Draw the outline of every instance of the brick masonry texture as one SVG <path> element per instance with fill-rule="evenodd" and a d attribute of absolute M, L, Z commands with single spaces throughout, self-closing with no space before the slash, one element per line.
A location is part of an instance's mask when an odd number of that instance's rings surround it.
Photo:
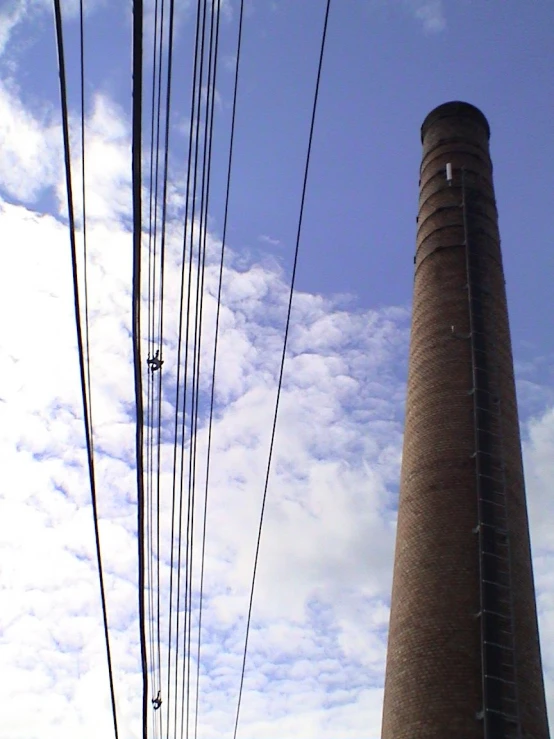
<path fill-rule="evenodd" d="M 513 365 L 497 215 L 489 153 L 489 127 L 483 115 L 471 105 L 450 102 L 430 113 L 422 127 L 423 155 L 421 169 L 410 356 L 404 443 L 383 714 L 382 739 L 483 739 L 483 724 L 475 716 L 482 706 L 482 686 L 479 611 L 479 571 L 478 538 L 474 531 L 478 518 L 475 463 L 471 456 L 475 448 L 472 388 L 471 343 L 466 337 L 470 325 L 462 203 L 461 170 L 465 169 L 466 185 L 473 195 L 467 230 L 479 253 L 479 267 L 488 290 L 485 323 L 487 349 L 495 359 L 494 385 L 502 407 L 502 444 L 494 451 L 505 463 L 511 555 L 518 688 L 523 739 L 549 739 L 539 644 Z M 446 163 L 452 163 L 454 175 L 452 185 L 445 180 Z"/>

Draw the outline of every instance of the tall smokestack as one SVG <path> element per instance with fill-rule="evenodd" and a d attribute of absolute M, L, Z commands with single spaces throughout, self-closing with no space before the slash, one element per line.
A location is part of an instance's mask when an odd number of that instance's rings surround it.
<path fill-rule="evenodd" d="M 549 739 L 541 662 L 509 325 L 489 147 L 490 127 L 481 111 L 463 102 L 450 102 L 435 108 L 423 122 L 419 207 L 407 404 L 385 687 L 382 739 Z"/>

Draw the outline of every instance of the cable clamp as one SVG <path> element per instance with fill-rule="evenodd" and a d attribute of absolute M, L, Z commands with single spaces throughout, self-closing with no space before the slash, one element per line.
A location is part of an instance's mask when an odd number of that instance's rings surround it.
<path fill-rule="evenodd" d="M 163 364 L 163 359 L 158 355 L 161 353 L 157 349 L 153 358 L 147 358 L 147 364 L 151 372 L 154 372 L 161 369 L 161 367 Z"/>

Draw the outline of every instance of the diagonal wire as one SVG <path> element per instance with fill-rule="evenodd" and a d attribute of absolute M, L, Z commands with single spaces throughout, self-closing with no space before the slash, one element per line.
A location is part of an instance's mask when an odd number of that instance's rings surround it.
<path fill-rule="evenodd" d="M 218 288 L 212 372 L 212 378 L 208 432 L 205 485 L 204 496 L 204 517 L 202 537 L 201 565 L 199 603 L 199 625 L 197 651 L 197 673 L 196 678 L 197 688 L 195 709 L 194 736 L 197 739 L 199 703 L 199 683 L 201 648 L 202 621 L 206 539 L 209 481 L 213 421 L 215 394 L 215 379 L 221 305 L 224 259 L 228 219 L 235 127 L 240 63 L 244 8 L 244 0 L 241 0 L 238 28 L 236 61 L 231 124 L 225 203 L 220 264 L 219 269 Z"/>
<path fill-rule="evenodd" d="M 81 113 L 81 168 L 82 190 L 82 228 L 83 232 L 84 300 L 85 326 L 85 336 L 88 394 L 89 410 L 91 430 L 91 444 L 92 454 L 94 457 L 94 444 L 92 410 L 92 391 L 90 365 L 89 316 L 88 283 L 87 229 L 86 206 L 86 183 L 85 110 L 85 97 L 84 30 L 84 15 L 83 0 L 80 0 L 79 14 L 80 26 L 80 57 Z"/>
<path fill-rule="evenodd" d="M 296 238 L 295 252 L 291 280 L 285 329 L 279 374 L 277 393 L 270 443 L 256 547 L 248 612 L 245 641 L 237 709 L 234 730 L 234 739 L 237 735 L 244 681 L 249 635 L 261 538 L 266 502 L 277 423 L 280 398 L 282 386 L 287 344 L 289 331 L 293 297 L 303 219 L 311 153 L 319 93 L 330 7 L 331 0 L 327 0 L 322 34 L 318 67 L 305 165 L 299 215 Z"/>
<path fill-rule="evenodd" d="M 207 80 L 203 164 L 200 214 L 197 295 L 197 306 L 195 335 L 196 361 L 193 382 L 193 403 L 194 411 L 191 415 L 191 440 L 189 478 L 189 494 L 193 513 L 195 502 L 199 406 L 200 390 L 201 356 L 205 271 L 207 242 L 207 222 L 210 199 L 211 170 L 217 72 L 217 65 L 219 53 L 220 9 L 220 0 L 212 4 L 209 51 L 208 56 L 209 60 Z M 187 667 L 187 738 L 189 734 L 190 719 L 191 663 L 192 597 L 193 520 L 191 516 L 189 576 L 189 611 L 187 641 L 188 658 Z M 197 733 L 198 717 L 200 655 L 199 651 L 201 616 L 199 622 L 197 654 L 195 713 L 194 725 L 195 737 Z M 202 557 L 205 555 L 206 521 L 207 508 L 205 500 L 202 530 Z M 203 576 L 204 558 L 201 564 L 201 576 Z"/>
<path fill-rule="evenodd" d="M 160 496 L 161 474 L 161 437 L 162 373 L 160 368 L 157 381 L 152 377 L 152 388 L 156 387 L 157 393 L 156 412 L 156 482 L 155 486 L 156 494 L 156 586 L 156 632 L 155 636 L 156 648 L 154 662 L 157 666 L 157 688 L 161 691 L 161 644 L 160 621 L 161 592 L 160 583 Z M 163 50 L 164 44 L 164 21 L 165 1 L 161 0 L 159 57 L 158 64 L 158 86 L 156 136 L 156 156 L 154 230 L 154 269 L 156 269 L 156 252 L 158 236 L 158 217 L 160 136 L 161 120 Z M 160 253 L 160 290 L 158 322 L 158 350 L 161 357 L 162 351 L 162 338 L 161 334 L 163 323 L 162 315 L 163 307 L 164 257 Z M 159 711 L 159 721 L 160 737 L 162 733 L 162 715 Z M 156 301 L 156 290 L 154 282 L 154 304 Z M 164 175 L 164 181 L 168 178 L 165 170 Z M 153 331 L 155 322 L 153 311 Z M 152 468 L 152 479 L 154 475 L 154 468 Z"/>
<path fill-rule="evenodd" d="M 87 394 L 85 365 L 79 293 L 74 210 L 71 170 L 71 160 L 66 81 L 63 36 L 63 30 L 60 0 L 54 0 L 54 6 L 60 85 L 60 93 L 67 197 L 74 296 L 74 302 L 81 384 L 90 485 L 93 514 L 96 551 L 97 557 L 104 630 L 115 737 L 118 738 L 117 716 L 110 645 L 104 581 L 100 543 L 97 501 L 91 427 Z"/>
<path fill-rule="evenodd" d="M 147 556 L 147 576 L 150 671 L 152 702 L 161 692 L 160 627 L 160 504 L 159 476 L 156 474 L 157 486 L 154 495 L 154 433 L 159 442 L 158 425 L 160 407 L 154 394 L 158 386 L 153 372 L 149 372 L 147 386 L 146 471 L 146 513 L 147 519 L 145 545 Z M 147 338 L 149 359 L 154 356 L 155 331 L 156 322 L 158 214 L 158 204 L 161 114 L 164 14 L 164 0 L 155 0 L 154 9 L 153 50 L 150 133 L 148 242 L 148 314 L 147 318 L 148 334 Z M 162 713 L 152 712 L 152 729 L 154 737 L 162 734 Z M 159 453 L 156 457 L 159 471 Z M 156 506 L 154 511 L 154 496 L 156 495 Z M 156 552 L 154 552 L 154 538 L 156 542 Z"/>
<path fill-rule="evenodd" d="M 184 653 L 181 690 L 181 739 L 185 729 L 185 705 L 186 707 L 186 735 L 187 739 L 189 735 L 190 691 L 190 641 L 191 619 L 192 575 L 194 516 L 194 489 L 193 480 L 194 472 L 193 453 L 194 445 L 193 436 L 196 405 L 195 398 L 198 339 L 198 321 L 200 297 L 201 241 L 201 234 L 199 230 L 198 241 L 198 254 L 195 305 L 195 323 L 193 345 L 193 369 L 190 426 L 186 542 L 185 569 L 185 603 L 183 649 Z M 197 104 L 196 119 L 195 161 L 193 185 L 190 247 L 189 259 L 192 265 L 197 188 L 198 184 L 200 129 L 202 106 L 202 85 L 205 56 L 206 31 L 207 25 L 206 19 L 208 2 L 204 2 L 203 7 L 199 74 L 198 76 L 200 87 Z M 210 2 L 211 18 L 210 26 L 209 57 L 210 63 L 213 38 L 213 2 Z M 204 129 L 203 158 L 205 163 L 207 141 Z M 184 466 L 181 465 L 181 486 L 183 482 Z M 202 179 L 200 190 L 202 200 L 204 180 Z M 208 87 L 210 70 L 208 65 Z M 201 169 L 204 176 L 204 163 Z M 206 95 L 206 106 L 209 100 Z M 185 700 L 185 684 L 186 686 L 186 703 Z M 202 201 L 200 211 L 204 207 Z"/>
<path fill-rule="evenodd" d="M 156 672 L 155 665 L 155 644 L 153 620 L 154 608 L 154 592 L 153 581 L 154 573 L 153 550 L 153 489 L 152 484 L 153 456 L 153 435 L 154 423 L 153 416 L 154 388 L 153 375 L 149 373 L 147 387 L 146 480 L 146 504 L 147 518 L 146 529 L 147 571 L 148 611 L 149 647 L 151 660 L 150 671 L 151 684 L 154 685 Z M 153 48 L 150 144 L 149 175 L 149 207 L 148 252 L 147 331 L 148 358 L 154 357 L 154 333 L 153 326 L 154 318 L 155 263 L 153 257 L 153 208 L 154 204 L 153 197 L 155 124 L 157 52 L 158 24 L 158 0 L 155 0 L 154 13 Z M 153 730 L 155 734 L 156 723 L 153 719 Z"/>
<path fill-rule="evenodd" d="M 192 253 L 189 259 L 189 268 L 184 347 L 184 361 L 182 361 L 186 252 L 188 237 L 188 228 L 194 132 L 194 112 L 196 105 L 197 83 L 197 72 L 200 43 L 201 12 L 202 2 L 198 0 L 196 18 L 194 60 L 192 82 L 187 175 L 185 197 L 185 208 L 179 310 L 176 393 L 174 425 L 174 445 L 173 462 L 170 564 L 168 657 L 167 708 L 167 736 L 169 738 L 171 681 L 172 669 L 171 648 L 173 628 L 173 605 L 175 541 L 175 524 L 177 518 L 178 526 L 177 540 L 178 544 L 177 561 L 175 649 L 174 714 L 174 722 L 173 737 L 177 736 L 178 706 L 177 698 L 178 686 L 178 675 L 181 577 L 183 492 L 182 478 L 183 471 L 189 359 L 190 304 L 192 280 Z M 180 485 L 178 512 L 176 517 L 176 496 L 177 452 L 180 426 L 181 430 Z M 184 371 L 183 390 L 183 407 L 181 423 L 179 425 L 179 416 L 181 365 Z"/>
<path fill-rule="evenodd" d="M 189 457 L 189 478 L 188 493 L 190 504 L 190 532 L 187 532 L 189 549 L 187 581 L 188 587 L 188 620 L 186 632 L 187 646 L 187 666 L 186 735 L 188 739 L 190 723 L 191 660 L 192 602 L 192 591 L 194 540 L 194 520 L 196 485 L 196 473 L 200 371 L 205 265 L 207 216 L 209 200 L 212 140 L 215 104 L 215 93 L 217 50 L 219 39 L 219 0 L 217 0 L 217 12 L 212 1 L 211 6 L 205 117 L 203 139 L 202 172 L 198 244 L 198 256 L 196 294 L 194 348 Z M 216 16 L 217 20 L 214 45 L 214 20 Z"/>
<path fill-rule="evenodd" d="M 149 379 L 150 395 L 148 441 L 149 469 L 148 484 L 152 514 L 152 528 L 150 532 L 149 552 L 152 562 L 153 588 L 155 592 L 156 605 L 154 609 L 154 591 L 150 594 L 152 621 L 155 609 L 156 614 L 151 651 L 154 693 L 161 690 L 160 627 L 160 506 L 161 438 L 161 371 L 157 383 L 152 372 Z M 151 209 L 149 230 L 153 237 L 149 242 L 149 251 L 152 263 L 152 298 L 151 321 L 149 328 L 149 339 L 152 349 L 155 343 L 155 336 L 157 289 L 158 208 L 160 167 L 160 142 L 162 95 L 162 75 L 163 61 L 165 0 L 161 0 L 159 18 L 159 39 L 157 63 L 157 85 L 156 81 L 156 41 L 154 45 L 153 92 L 152 105 L 157 91 L 156 106 L 154 184 L 153 226 Z M 155 513 L 154 517 L 154 445 L 157 450 L 156 458 Z M 162 731 L 162 716 L 160 712 L 159 721 L 160 736 Z M 152 133 L 151 150 L 154 146 L 153 140 L 154 124 L 152 121 Z M 150 184 L 150 201 L 152 198 L 152 178 Z M 154 557 L 154 528 L 156 544 Z M 158 393 L 156 403 L 155 389 Z M 161 353 L 161 342 L 158 351 Z M 157 16 L 154 23 L 156 28 Z"/>
<path fill-rule="evenodd" d="M 160 300 L 159 323 L 159 347 L 160 357 L 162 356 L 164 319 L 165 258 L 166 250 L 168 177 L 169 161 L 169 144 L 173 59 L 175 0 L 170 0 L 169 15 L 167 66 L 165 118 L 163 176 L 161 226 L 160 264 Z M 161 457 L 162 397 L 162 368 L 158 371 L 157 446 L 157 479 L 156 483 L 157 497 L 157 611 L 157 637 L 158 683 L 161 691 L 161 639 L 160 606 L 161 589 L 160 584 L 160 491 Z M 162 735 L 162 715 L 160 711 L 160 735 Z"/>

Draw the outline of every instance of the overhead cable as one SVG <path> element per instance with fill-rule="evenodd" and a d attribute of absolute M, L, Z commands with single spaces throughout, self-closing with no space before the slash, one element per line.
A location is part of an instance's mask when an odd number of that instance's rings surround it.
<path fill-rule="evenodd" d="M 155 455 L 158 473 L 154 475 L 154 445 L 159 442 L 161 434 L 160 406 L 155 397 L 155 390 L 160 388 L 153 371 L 148 373 L 147 391 L 146 448 L 146 495 L 147 521 L 145 546 L 148 563 L 148 613 L 151 690 L 152 706 L 161 692 L 160 621 L 160 535 L 159 502 L 160 498 L 159 455 Z M 153 47 L 149 174 L 148 254 L 147 330 L 148 362 L 155 356 L 158 258 L 158 205 L 162 93 L 162 74 L 164 39 L 164 14 L 165 0 L 155 0 L 154 12 Z M 153 739 L 162 736 L 162 711 L 152 712 Z M 156 479 L 156 506 L 154 512 L 154 483 Z"/>
<path fill-rule="evenodd" d="M 198 0 L 197 6 L 192 81 L 185 201 L 184 227 L 181 266 L 177 355 L 176 392 L 174 424 L 170 555 L 169 612 L 167 672 L 167 737 L 170 737 L 170 698 L 173 690 L 173 736 L 177 737 L 178 711 L 178 681 L 179 635 L 181 604 L 180 592 L 182 545 L 183 500 L 184 492 L 182 482 L 183 472 L 188 379 L 190 315 L 190 306 L 192 282 L 192 255 L 189 260 L 186 318 L 184 327 L 184 308 L 185 274 L 191 181 L 193 163 L 196 98 L 201 86 L 197 79 L 200 44 L 202 8 L 202 0 Z M 174 661 L 175 669 L 172 673 L 173 614 L 174 588 L 176 586 L 175 607 L 176 612 Z M 177 512 L 177 481 L 179 428 L 181 432 L 179 504 Z M 184 374 L 182 385 L 183 405 L 181 424 L 179 420 L 181 385 L 181 370 L 182 366 Z M 174 572 L 175 540 L 177 532 L 177 578 L 174 584 Z M 185 331 L 183 361 L 183 327 Z"/>
<path fill-rule="evenodd" d="M 207 158 L 210 150 L 210 100 L 214 96 L 212 74 L 212 55 L 214 47 L 214 19 L 215 15 L 214 2 L 210 2 L 210 25 L 207 57 L 206 90 L 204 120 L 204 130 L 201 137 L 202 103 L 202 86 L 207 29 L 206 12 L 208 3 L 204 3 L 199 72 L 200 88 L 196 119 L 196 142 L 192 202 L 190 258 L 192 264 L 194 243 L 196 196 L 198 184 L 200 191 L 200 203 L 198 225 L 194 323 L 192 360 L 192 383 L 190 418 L 187 510 L 185 572 L 185 617 L 183 645 L 183 663 L 181 693 L 181 739 L 185 732 L 188 739 L 190 726 L 191 666 L 192 590 L 194 546 L 195 504 L 196 444 L 198 405 L 198 386 L 200 367 L 201 321 L 203 298 L 203 274 L 202 243 L 204 216 L 204 210 L 207 205 L 205 195 Z M 199 143 L 202 136 L 203 148 L 201 158 L 199 154 Z M 198 177 L 201 159 L 201 178 Z"/>
<path fill-rule="evenodd" d="M 60 92 L 66 185 L 74 297 L 74 304 L 84 421 L 94 526 L 94 530 L 101 600 L 104 632 L 115 738 L 118 739 L 118 727 L 108 622 L 100 541 L 98 511 L 92 441 L 92 429 L 89 409 L 81 317 L 78 277 L 75 221 L 71 169 L 71 158 L 69 128 L 62 17 L 60 0 L 54 0 L 54 9 L 60 84 Z M 81 54 L 83 54 L 83 45 L 81 45 Z"/>
<path fill-rule="evenodd" d="M 86 157 L 85 134 L 85 86 L 84 15 L 83 0 L 80 0 L 79 10 L 80 32 L 80 70 L 81 138 L 81 149 L 82 211 L 83 255 L 84 312 L 85 316 L 85 340 L 87 375 L 89 413 L 91 429 L 91 443 L 92 455 L 94 458 L 94 442 L 92 408 L 92 394 L 90 362 L 89 315 L 88 282 L 87 223 L 86 196 Z"/>
<path fill-rule="evenodd" d="M 230 136 L 228 161 L 227 166 L 226 189 L 220 262 L 219 268 L 213 356 L 209 419 L 206 459 L 206 467 L 204 497 L 204 516 L 202 536 L 201 564 L 199 602 L 199 617 L 197 651 L 197 670 L 196 681 L 197 687 L 195 709 L 194 732 L 194 739 L 197 739 L 198 729 L 199 701 L 199 688 L 201 649 L 203 605 L 203 595 L 208 505 L 209 481 L 213 419 L 215 396 L 215 382 L 222 292 L 224 261 L 229 208 L 236 115 L 243 26 L 244 8 L 244 0 L 241 0 L 238 27 L 236 59 Z"/>
<path fill-rule="evenodd" d="M 322 33 L 318 66 L 305 164 L 294 257 L 287 312 L 275 407 L 270 442 L 268 460 L 266 472 L 255 554 L 247 620 L 245 640 L 238 699 L 234 730 L 234 739 L 237 735 L 244 681 L 250 627 L 262 531 L 276 431 L 282 385 L 294 290 L 303 220 L 310 161 L 323 62 L 331 0 L 327 0 Z"/>
<path fill-rule="evenodd" d="M 136 460 L 137 482 L 137 529 L 138 551 L 138 591 L 139 623 L 142 679 L 142 727 L 143 739 L 147 739 L 148 729 L 148 677 L 145 614 L 145 553 L 144 549 L 145 533 L 144 508 L 143 439 L 144 412 L 143 407 L 140 315 L 141 285 L 142 204 L 141 200 L 142 166 L 142 76 L 143 54 L 143 0 L 133 0 L 133 29 L 132 66 L 133 73 L 132 94 L 132 188 L 133 210 L 133 274 L 132 297 L 132 329 L 136 417 Z"/>
<path fill-rule="evenodd" d="M 174 0 L 170 0 L 169 7 L 169 16 L 166 89 L 165 94 L 165 124 L 163 144 L 164 156 L 162 170 L 160 272 L 158 327 L 157 350 L 161 358 L 163 353 L 164 307 L 167 221 L 167 204 L 169 168 L 169 143 L 172 81 L 175 7 Z M 157 434 L 156 447 L 157 451 L 156 474 L 156 538 L 157 590 L 157 615 L 156 622 L 157 644 L 157 653 L 159 689 L 161 690 L 161 601 L 160 552 L 161 547 L 160 532 L 161 497 L 161 448 L 162 412 L 162 371 L 157 372 Z M 159 149 L 159 112 L 161 96 L 161 82 L 163 27 L 163 14 L 160 23 L 160 45 L 158 114 L 158 151 Z M 160 736 L 162 733 L 162 715 L 160 711 Z M 156 189 L 158 182 L 156 174 Z"/>

